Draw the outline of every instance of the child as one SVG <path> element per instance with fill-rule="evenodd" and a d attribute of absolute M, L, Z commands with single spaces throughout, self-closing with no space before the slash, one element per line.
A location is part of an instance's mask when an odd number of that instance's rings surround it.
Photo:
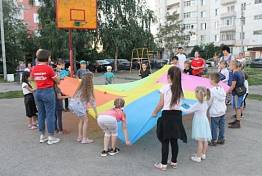
<path fill-rule="evenodd" d="M 178 56 L 174 56 L 173 55 L 172 60 L 173 65 L 179 68 L 180 68 L 179 61 L 179 60 Z"/>
<path fill-rule="evenodd" d="M 220 69 L 219 72 L 221 80 L 219 80 L 226 84 L 228 84 L 229 76 L 229 72 L 227 68 L 227 62 L 225 60 L 221 60 L 223 61 L 220 61 L 219 68 Z"/>
<path fill-rule="evenodd" d="M 247 73 L 244 73 L 244 76 L 245 80 L 244 84 L 246 88 L 246 94 L 244 95 L 243 106 L 244 110 L 246 107 L 246 99 L 249 93 L 249 88 L 248 77 Z"/>
<path fill-rule="evenodd" d="M 117 123 L 118 121 L 122 121 L 122 127 L 125 138 L 126 144 L 128 146 L 132 145 L 131 144 L 128 137 L 128 134 L 126 126 L 126 116 L 124 112 L 123 112 L 125 101 L 121 98 L 117 98 L 114 102 L 114 108 L 110 110 L 108 110 L 100 114 L 97 120 L 99 126 L 103 129 L 105 133 L 104 140 L 104 149 L 101 154 L 103 157 L 108 155 L 108 153 L 112 156 L 120 152 L 118 148 L 116 148 L 117 137 L 118 135 Z M 108 147 L 110 140 L 111 137 L 111 141 L 112 147 L 109 153 L 109 151 Z"/>
<path fill-rule="evenodd" d="M 225 135 L 224 137 L 225 131 L 225 118 L 226 108 L 227 110 L 225 103 L 226 96 L 226 92 L 224 90 L 219 84 L 221 78 L 219 73 L 211 73 L 209 79 L 210 84 L 214 87 L 210 89 L 211 95 L 211 97 L 209 101 L 208 101 L 210 117 L 211 117 L 211 125 L 212 139 L 209 145 L 214 146 L 216 146 L 216 144 L 224 144 L 225 140 Z M 217 126 L 219 129 L 219 136 L 217 141 L 217 139 Z"/>
<path fill-rule="evenodd" d="M 232 79 L 232 84 L 230 88 L 228 89 L 227 94 L 228 94 L 232 93 L 233 97 L 233 108 L 235 109 L 236 113 L 236 120 L 232 122 L 229 123 L 229 128 L 239 128 L 242 126 L 240 125 L 241 111 L 242 103 L 244 95 L 237 95 L 236 88 L 244 85 L 244 79 L 242 73 L 238 71 L 238 61 L 234 60 L 233 59 L 230 63 L 230 68 L 233 72 Z"/>
<path fill-rule="evenodd" d="M 139 73 L 140 79 L 142 79 L 150 75 L 151 74 L 149 70 L 148 71 L 146 63 L 142 63 L 142 68 Z"/>
<path fill-rule="evenodd" d="M 110 71 L 112 71 L 112 67 L 110 66 L 107 67 L 107 72 L 104 74 L 105 84 L 106 85 L 110 84 L 115 83 L 114 74 Z"/>
<path fill-rule="evenodd" d="M 36 116 L 37 111 L 33 94 L 36 90 L 36 88 L 32 88 L 31 84 L 30 83 L 31 79 L 30 74 L 30 72 L 24 71 L 22 77 L 22 88 L 24 96 L 24 102 L 26 111 L 26 115 L 28 118 L 28 128 L 32 130 L 35 129 L 37 129 L 37 125 Z"/>
<path fill-rule="evenodd" d="M 94 86 L 93 81 L 94 77 L 92 72 L 88 72 L 84 74 L 81 82 L 74 94 L 69 104 L 69 108 L 74 114 L 80 118 L 78 126 L 78 132 L 79 132 L 78 136 L 77 141 L 82 143 L 83 144 L 87 144 L 92 143 L 95 141 L 94 140 L 87 138 L 88 119 L 86 114 L 88 102 L 92 105 L 96 117 L 97 119 L 97 113 L 95 101 L 94 92 Z"/>
<path fill-rule="evenodd" d="M 77 70 L 77 75 L 75 76 L 79 79 L 82 79 L 83 78 L 83 74 L 88 72 L 90 71 L 86 68 L 87 66 L 87 65 L 86 61 L 82 60 L 81 62 L 80 60 L 80 67 L 82 67 Z"/>
<path fill-rule="evenodd" d="M 171 165 L 172 168 L 177 168 L 177 164 L 178 146 L 177 140 L 179 139 L 183 140 L 183 142 L 187 143 L 187 138 L 185 130 L 182 121 L 181 102 L 182 104 L 184 94 L 183 93 L 181 79 L 181 71 L 178 67 L 174 66 L 169 68 L 167 77 L 169 84 L 163 86 L 160 90 L 161 94 L 160 95 L 160 100 L 151 117 L 156 117 L 158 112 L 163 108 L 162 116 L 158 119 L 157 124 L 157 137 L 162 144 L 162 159 L 161 163 L 154 164 L 155 167 L 163 171 L 167 170 L 167 162 Z M 168 162 L 169 144 L 171 142 L 172 154 L 172 159 Z"/>
<path fill-rule="evenodd" d="M 63 80 L 64 80 L 65 77 L 68 76 L 68 73 L 65 69 L 65 62 L 63 60 L 59 60 L 57 64 L 61 67 L 60 74 L 60 79 Z M 68 98 L 66 98 L 64 99 L 65 103 L 65 111 L 69 110 L 68 109 Z M 61 94 L 62 96 L 64 95 L 62 94 Z"/>
<path fill-rule="evenodd" d="M 185 61 L 184 64 L 185 70 L 184 68 L 184 73 L 189 75 L 193 75 L 191 66 L 190 61 Z"/>
<path fill-rule="evenodd" d="M 58 134 L 67 134 L 70 133 L 66 130 L 63 130 L 62 123 L 62 115 L 63 105 L 62 101 L 63 99 L 67 99 L 71 97 L 69 96 L 63 96 L 61 90 L 58 86 L 56 82 L 54 85 L 54 90 L 56 99 L 55 110 L 56 108 L 55 117 L 56 118 L 55 125 L 55 130 L 56 130 Z"/>
<path fill-rule="evenodd" d="M 193 155 L 190 160 L 197 162 L 201 162 L 201 159 L 204 160 L 206 159 L 206 152 L 208 145 L 208 141 L 210 141 L 212 137 L 211 136 L 210 126 L 209 123 L 208 119 L 206 115 L 208 107 L 208 103 L 204 100 L 209 100 L 210 98 L 210 91 L 204 87 L 200 86 L 197 86 L 195 90 L 195 96 L 197 99 L 199 101 L 188 109 L 184 109 L 182 106 L 181 108 L 184 113 L 189 114 L 194 113 L 194 116 L 192 124 L 192 138 L 197 140 L 197 154 L 193 154 Z M 189 106 L 188 103 L 187 106 Z"/>
<path fill-rule="evenodd" d="M 198 73 L 198 76 L 204 78 L 206 78 L 206 72 L 204 71 L 200 71 L 202 72 Z"/>
<path fill-rule="evenodd" d="M 53 86 L 55 82 L 59 84 L 60 82 L 60 76 L 59 72 L 61 68 L 58 65 L 56 69 L 57 71 L 57 76 L 55 73 L 53 69 L 48 65 L 51 61 L 51 54 L 49 51 L 45 50 L 38 50 L 37 56 L 38 64 L 33 69 L 31 73 L 32 76 L 36 82 L 37 89 L 36 90 L 36 94 L 35 98 L 37 103 L 38 109 L 38 114 L 39 132 L 41 133 L 40 138 L 40 143 L 43 143 L 47 141 L 48 144 L 54 144 L 60 142 L 59 138 L 54 137 L 54 132 L 55 128 L 54 124 L 55 120 L 55 99 Z M 46 136 L 45 129 L 45 118 L 47 122 L 48 136 L 49 137 Z"/>
<path fill-rule="evenodd" d="M 61 67 L 60 74 L 60 79 L 63 80 L 64 80 L 65 77 L 68 76 L 68 72 L 65 70 L 65 62 L 63 60 L 59 60 L 57 64 Z"/>

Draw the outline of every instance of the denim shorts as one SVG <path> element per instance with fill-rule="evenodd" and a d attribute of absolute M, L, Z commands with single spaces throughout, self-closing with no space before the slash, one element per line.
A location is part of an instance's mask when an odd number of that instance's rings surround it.
<path fill-rule="evenodd" d="M 233 98 L 233 108 L 236 109 L 240 109 L 242 105 L 243 101 L 243 99 L 244 95 L 240 96 L 234 95 Z"/>

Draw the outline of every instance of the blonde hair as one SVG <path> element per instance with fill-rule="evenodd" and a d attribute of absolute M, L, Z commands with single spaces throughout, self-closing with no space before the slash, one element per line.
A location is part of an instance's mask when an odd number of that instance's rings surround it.
<path fill-rule="evenodd" d="M 123 108 L 125 104 L 125 103 L 124 99 L 120 98 L 118 98 L 114 100 L 114 108 Z"/>
<path fill-rule="evenodd" d="M 94 76 L 93 73 L 89 72 L 85 73 L 84 72 L 82 80 L 80 84 L 75 92 L 73 97 L 76 97 L 74 96 L 79 95 L 80 97 L 80 101 L 85 101 L 89 102 L 92 96 L 93 100 L 95 100 L 94 91 L 94 85 L 93 80 Z"/>
<path fill-rule="evenodd" d="M 199 86 L 197 87 L 196 87 L 195 91 L 196 97 L 201 104 L 206 100 L 210 100 L 210 90 L 203 86 Z"/>

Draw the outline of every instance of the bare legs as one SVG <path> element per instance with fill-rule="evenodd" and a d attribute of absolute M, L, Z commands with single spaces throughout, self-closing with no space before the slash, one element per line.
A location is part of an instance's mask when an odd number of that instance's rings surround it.
<path fill-rule="evenodd" d="M 117 136 L 104 136 L 104 150 L 107 151 L 108 149 L 109 144 L 110 142 L 110 138 L 111 140 L 111 144 L 113 149 L 115 149 L 117 141 Z"/>
<path fill-rule="evenodd" d="M 78 138 L 88 139 L 87 138 L 87 133 L 88 123 L 88 119 L 86 115 L 82 116 L 81 116 L 79 121 L 78 128 L 78 133 L 79 131 Z"/>
<path fill-rule="evenodd" d="M 200 157 L 201 157 L 201 154 L 206 154 L 206 151 L 208 146 L 208 142 L 206 141 L 198 140 L 197 143 L 198 143 L 197 152 L 197 156 Z"/>

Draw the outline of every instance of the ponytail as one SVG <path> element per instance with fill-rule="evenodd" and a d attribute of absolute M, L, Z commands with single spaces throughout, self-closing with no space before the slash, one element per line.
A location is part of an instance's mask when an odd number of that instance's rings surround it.
<path fill-rule="evenodd" d="M 196 96 L 196 97 L 201 104 L 204 104 L 202 103 L 206 100 L 210 100 L 211 94 L 210 89 L 206 89 L 208 88 L 202 86 L 198 86 L 198 88 L 197 86 L 195 90 Z"/>
<path fill-rule="evenodd" d="M 206 100 L 209 101 L 211 97 L 211 93 L 210 89 L 207 88 L 206 90 L 207 90 L 206 96 Z"/>

